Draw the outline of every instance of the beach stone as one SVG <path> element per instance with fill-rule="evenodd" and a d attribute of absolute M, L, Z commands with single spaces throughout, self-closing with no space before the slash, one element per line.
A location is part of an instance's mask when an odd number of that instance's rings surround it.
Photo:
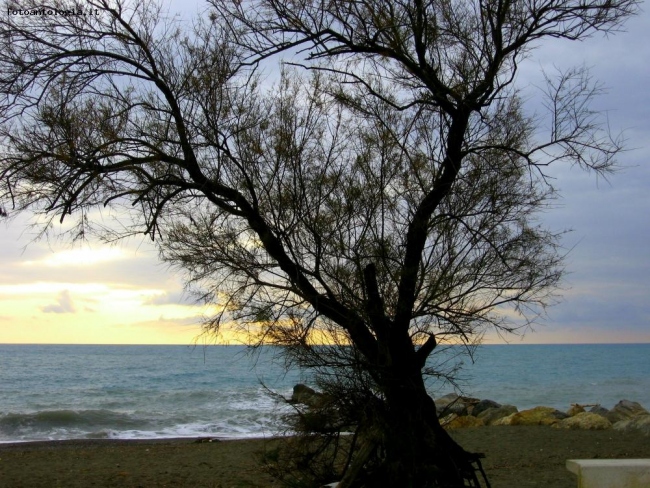
<path fill-rule="evenodd" d="M 457 415 L 467 415 L 467 410 L 468 406 L 464 399 L 455 393 L 450 393 L 435 400 L 437 415 L 443 417 L 449 414 L 453 413 Z"/>
<path fill-rule="evenodd" d="M 472 416 L 456 416 L 448 422 L 444 424 L 444 429 L 451 430 L 470 427 L 480 427 L 485 425 L 482 419 Z"/>
<path fill-rule="evenodd" d="M 469 397 L 463 397 L 465 396 L 461 397 L 466 406 L 466 415 L 470 415 L 476 416 L 476 414 L 474 414 L 474 410 L 476 406 L 481 400 L 477 398 Z"/>
<path fill-rule="evenodd" d="M 435 399 L 436 404 L 446 405 L 447 404 L 452 402 L 459 398 L 458 394 L 454 392 L 452 392 Z"/>
<path fill-rule="evenodd" d="M 442 426 L 446 428 L 447 424 L 451 423 L 454 420 L 459 417 L 457 414 L 452 413 L 440 418 L 439 421 L 441 425 Z"/>
<path fill-rule="evenodd" d="M 576 404 L 572 404 L 570 408 L 568 409 L 567 414 L 570 418 L 580 413 L 586 412 L 583 406 Z"/>
<path fill-rule="evenodd" d="M 494 425 L 495 422 L 503 418 L 518 412 L 517 406 L 509 405 L 502 405 L 501 407 L 485 410 L 477 416 L 483 421 L 485 425 Z"/>
<path fill-rule="evenodd" d="M 569 417 L 566 414 L 550 407 L 539 406 L 532 409 L 524 410 L 502 418 L 492 424 L 493 425 L 552 425 L 563 419 Z"/>
<path fill-rule="evenodd" d="M 451 403 L 458 400 L 459 399 L 459 395 L 455 393 L 449 393 L 439 398 L 435 399 L 435 403 L 438 410 L 442 409 Z"/>
<path fill-rule="evenodd" d="M 607 419 L 613 424 L 614 424 L 622 420 L 630 419 L 640 415 L 648 415 L 650 413 L 637 402 L 626 400 L 621 400 L 608 412 Z"/>
<path fill-rule="evenodd" d="M 642 415 L 638 416 L 631 420 L 631 424 L 632 428 L 641 432 L 646 436 L 650 436 L 650 415 Z"/>
<path fill-rule="evenodd" d="M 589 412 L 594 413 L 600 415 L 605 418 L 607 418 L 607 414 L 609 413 L 609 410 L 605 408 L 600 405 L 596 405 L 589 410 Z"/>
<path fill-rule="evenodd" d="M 462 401 L 458 401 L 458 402 L 450 404 L 445 408 L 445 412 L 447 413 L 451 412 L 456 414 L 460 416 L 464 416 L 468 415 L 468 405 Z"/>
<path fill-rule="evenodd" d="M 623 431 L 627 431 L 632 430 L 629 427 L 632 421 L 630 419 L 626 420 L 622 420 L 615 423 L 613 425 L 614 430 Z"/>
<path fill-rule="evenodd" d="M 613 429 L 625 432 L 639 431 L 640 432 L 647 436 L 650 436 L 650 415 L 640 415 L 631 419 L 623 420 L 617 422 L 613 425 Z"/>
<path fill-rule="evenodd" d="M 605 418 L 597 414 L 583 411 L 571 417 L 562 420 L 551 426 L 555 428 L 568 429 L 595 430 L 603 430 L 612 428 L 612 424 Z"/>
<path fill-rule="evenodd" d="M 195 440 L 194 443 L 213 443 L 221 442 L 221 440 L 217 438 L 213 437 L 200 437 Z"/>
<path fill-rule="evenodd" d="M 511 425 L 512 420 L 514 416 L 517 412 L 511 414 L 504 417 L 498 418 L 497 420 L 493 421 L 487 425 L 499 426 L 506 425 Z"/>
<path fill-rule="evenodd" d="M 325 395 L 314 390 L 306 385 L 302 384 L 298 384 L 294 386 L 292 396 L 289 403 L 298 403 L 306 405 L 312 407 L 317 407 L 321 406 L 325 400 Z"/>
<path fill-rule="evenodd" d="M 478 402 L 473 408 L 471 414 L 476 417 L 480 416 L 481 413 L 489 409 L 497 409 L 502 406 L 502 405 L 494 401 L 487 399 L 483 399 Z"/>
<path fill-rule="evenodd" d="M 450 393 L 434 400 L 435 401 L 436 409 L 439 415 L 451 402 L 458 400 L 459 396 L 455 393 Z"/>

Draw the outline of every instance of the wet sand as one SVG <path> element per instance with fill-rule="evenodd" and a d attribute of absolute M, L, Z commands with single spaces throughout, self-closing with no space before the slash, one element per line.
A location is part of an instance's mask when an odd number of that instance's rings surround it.
<path fill-rule="evenodd" d="M 148 441 L 84 440 L 7 444 L 0 444 L 0 488 L 15 488 L 61 487 L 72 488 L 103 487 L 184 487 L 188 488 L 279 487 L 280 483 L 272 478 L 259 461 L 264 452 L 275 448 L 282 439 L 231 440 L 197 443 L 192 438 Z M 565 469 L 566 459 L 621 458 L 650 458 L 650 437 L 611 430 L 601 431 L 558 430 L 542 426 L 500 426 L 463 429 L 450 432 L 466 450 L 485 452 L 484 467 L 494 488 L 568 488 L 577 486 L 576 477 Z"/>

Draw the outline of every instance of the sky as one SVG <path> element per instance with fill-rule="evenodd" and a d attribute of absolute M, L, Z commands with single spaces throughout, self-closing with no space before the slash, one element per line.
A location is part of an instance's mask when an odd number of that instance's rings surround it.
<path fill-rule="evenodd" d="M 593 107 L 606 113 L 612 130 L 625 132 L 627 151 L 619 157 L 620 170 L 606 179 L 565 165 L 558 165 L 549 169 L 561 197 L 541 217 L 543 224 L 553 230 L 571 230 L 561 241 L 568 252 L 566 260 L 567 274 L 559 291 L 561 302 L 547 310 L 547 316 L 523 336 L 500 337 L 491 333 L 486 334 L 485 343 L 597 343 L 650 342 L 650 145 L 650 28 L 650 8 L 642 4 L 643 12 L 628 21 L 623 32 L 605 37 L 597 35 L 583 42 L 553 41 L 536 49 L 521 67 L 518 83 L 530 96 L 529 103 L 533 108 L 537 102 L 534 94 L 542 71 L 585 64 L 607 90 Z M 183 290 L 183 276 L 159 262 L 156 249 L 146 238 L 134 238 L 110 247 L 94 241 L 75 246 L 56 240 L 36 239 L 36 230 L 29 227 L 30 216 L 25 214 L 0 224 L 0 343 L 179 344 L 191 344 L 200 337 L 200 318 L 211 311 L 204 306 L 195 304 Z M 237 344 L 237 337 L 226 335 L 225 340 Z"/>

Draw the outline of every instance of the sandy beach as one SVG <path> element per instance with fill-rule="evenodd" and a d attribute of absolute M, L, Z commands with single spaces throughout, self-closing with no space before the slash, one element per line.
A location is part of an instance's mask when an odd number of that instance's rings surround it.
<path fill-rule="evenodd" d="M 259 462 L 264 452 L 277 446 L 282 440 L 272 439 L 230 440 L 198 443 L 191 438 L 146 441 L 106 440 L 82 440 L 5 444 L 0 444 L 0 486 L 9 488 L 56 487 L 207 487 L 216 488 L 249 487 L 280 487 L 280 483 L 272 478 Z M 544 426 L 496 426 L 455 430 L 451 433 L 466 449 L 486 453 L 484 466 L 494 488 L 523 488 L 527 487 L 568 488 L 577 486 L 575 477 L 564 468 L 566 459 L 619 458 L 650 458 L 650 437 L 611 430 L 599 431 L 559 430 Z"/>

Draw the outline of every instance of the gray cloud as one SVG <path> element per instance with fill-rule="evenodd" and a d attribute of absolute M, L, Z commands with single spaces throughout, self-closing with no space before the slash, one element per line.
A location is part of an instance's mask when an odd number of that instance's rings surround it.
<path fill-rule="evenodd" d="M 55 313 L 59 314 L 64 313 L 76 313 L 76 309 L 73 302 L 68 290 L 63 290 L 58 296 L 57 300 L 57 304 L 53 304 L 41 307 L 41 311 L 45 313 Z"/>
<path fill-rule="evenodd" d="M 33 236 L 25 230 L 30 217 L 26 214 L 18 216 L 8 223 L 0 223 L 0 268 L 0 284 L 8 284 L 17 285 L 37 282 L 66 283 L 101 283 L 123 287 L 131 287 L 157 289 L 177 289 L 181 287 L 180 278 L 169 270 L 168 266 L 160 263 L 155 246 L 148 240 L 132 239 L 123 243 L 120 247 L 129 258 L 95 263 L 91 265 L 70 267 L 53 267 L 24 264 L 28 262 L 37 263 L 52 257 L 53 252 L 69 250 L 70 246 L 64 242 L 40 240 L 33 242 Z M 91 247 L 100 248 L 100 243 L 91 241 Z"/>
<path fill-rule="evenodd" d="M 185 292 L 181 290 L 173 290 L 165 293 L 156 295 L 144 301 L 144 305 L 171 305 L 169 304 L 178 305 L 195 305 L 195 301 Z"/>
<path fill-rule="evenodd" d="M 612 331 L 633 332 L 643 340 L 650 342 L 650 259 L 647 244 L 650 240 L 650 146 L 648 142 L 650 133 L 650 93 L 646 86 L 650 74 L 647 64 L 640 61 L 650 57 L 650 10 L 630 20 L 625 26 L 627 31 L 606 37 L 597 35 L 582 43 L 556 41 L 546 44 L 533 52 L 529 63 L 523 67 L 522 76 L 531 84 L 538 80 L 539 68 L 549 69 L 583 65 L 589 67 L 594 80 L 602 83 L 605 91 L 595 102 L 593 108 L 604 112 L 606 120 L 614 134 L 623 131 L 626 151 L 619 156 L 620 171 L 604 179 L 576 168 L 557 165 L 549 167 L 549 174 L 561 194 L 555 206 L 543 215 L 542 223 L 553 230 L 573 229 L 562 240 L 564 246 L 571 250 L 566 259 L 567 271 L 563 301 L 549 310 L 546 330 L 570 334 L 578 330 L 584 337 L 584 342 L 598 341 L 599 333 L 611 337 Z M 539 329 L 543 335 L 545 327 Z"/>
<path fill-rule="evenodd" d="M 600 332 L 623 328 L 646 333 L 650 342 L 650 260 L 647 244 L 650 240 L 650 147 L 650 91 L 646 87 L 650 69 L 645 61 L 650 58 L 650 10 L 643 12 L 625 25 L 627 31 L 608 37 L 597 35 L 581 43 L 557 40 L 546 43 L 530 53 L 530 60 L 520 66 L 519 81 L 532 112 L 539 108 L 533 84 L 540 84 L 540 68 L 552 71 L 554 67 L 589 66 L 595 80 L 601 81 L 607 92 L 597 100 L 594 108 L 605 111 L 613 132 L 625 130 L 628 151 L 620 156 L 621 172 L 610 177 L 608 182 L 574 168 L 557 165 L 548 170 L 561 194 L 556 207 L 542 215 L 542 223 L 553 230 L 574 229 L 563 238 L 564 247 L 572 249 L 566 260 L 568 274 L 565 282 L 564 301 L 550 309 L 546 327 L 540 327 L 539 332 L 586 331 L 585 341 L 595 340 Z M 21 262 L 38 259 L 52 251 L 45 241 L 33 243 L 23 250 L 32 235 L 24 231 L 28 219 L 21 216 L 6 225 L 0 222 L 0 284 L 64 281 L 74 283 L 98 282 L 125 286 L 167 290 L 165 294 L 152 297 L 147 304 L 156 305 L 190 302 L 178 292 L 182 279 L 158 263 L 156 249 L 147 241 L 133 242 L 127 246 L 136 254 L 134 259 L 99 264 L 85 269 L 45 269 L 21 266 Z M 173 10 L 183 11 L 188 19 L 196 9 L 194 3 L 173 0 Z M 64 307 L 59 296 L 59 303 L 46 306 L 50 312 Z M 154 328 L 168 323 L 169 319 L 148 323 Z M 534 341 L 534 332 L 528 337 Z"/>

